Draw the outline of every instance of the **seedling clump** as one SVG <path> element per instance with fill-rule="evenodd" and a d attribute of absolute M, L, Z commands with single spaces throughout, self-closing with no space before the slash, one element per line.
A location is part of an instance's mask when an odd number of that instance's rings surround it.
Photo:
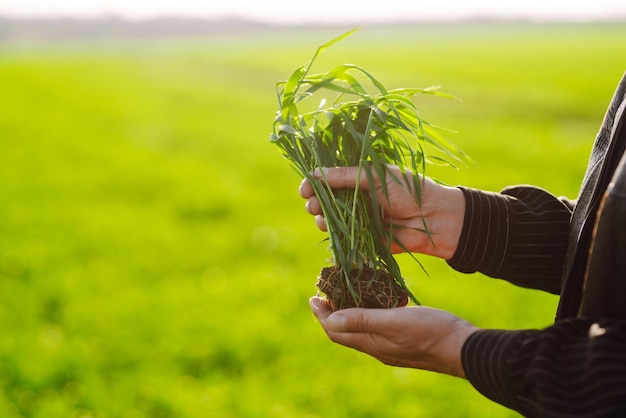
<path fill-rule="evenodd" d="M 342 64 L 323 73 L 311 74 L 310 70 L 318 55 L 328 47 L 352 34 L 355 29 L 319 47 L 310 61 L 296 69 L 287 80 L 277 84 L 278 108 L 270 138 L 300 175 L 309 180 L 320 203 L 326 222 L 333 265 L 322 269 L 316 286 L 328 299 L 335 310 L 351 307 L 386 308 L 405 306 L 409 300 L 419 303 L 402 278 L 399 266 L 391 252 L 391 245 L 395 242 L 403 248 L 402 243 L 393 240 L 394 225 L 385 225 L 375 190 L 375 176 L 383 180 L 388 176 L 415 192 L 416 204 L 420 204 L 421 181 L 417 173 L 424 174 L 428 162 L 452 164 L 451 160 L 464 160 L 464 154 L 441 135 L 440 129 L 423 120 L 411 97 L 421 94 L 451 97 L 438 91 L 437 86 L 422 89 L 406 88 L 387 90 L 371 73 L 356 65 Z M 322 171 L 322 179 L 312 173 L 316 168 L 341 166 L 358 167 L 359 175 L 367 178 L 368 190 L 358 188 L 334 190 L 328 187 Z M 398 176 L 388 170 L 388 165 L 398 166 L 402 175 Z M 306 110 L 304 106 L 317 98 L 319 105 Z M 326 98 L 318 99 L 323 94 L 331 94 L 334 98 L 328 106 Z M 385 182 L 381 180 L 383 199 L 388 200 Z M 422 232 L 430 234 L 424 221 Z"/>

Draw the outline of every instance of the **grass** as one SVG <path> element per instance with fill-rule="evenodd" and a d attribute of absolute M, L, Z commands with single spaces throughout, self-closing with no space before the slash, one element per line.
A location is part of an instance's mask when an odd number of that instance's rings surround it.
<path fill-rule="evenodd" d="M 275 109 L 274 85 L 296 64 L 309 59 L 311 49 L 340 32 L 326 29 L 183 41 L 8 45 L 0 46 L 0 327 L 0 415 L 4 417 L 346 417 L 517 416 L 481 397 L 464 381 L 418 371 L 391 368 L 328 341 L 308 310 L 307 298 L 315 292 L 314 280 L 328 252 L 297 194 L 298 179 L 267 139 Z M 476 160 L 479 166 L 433 174 L 446 182 L 493 190 L 520 182 L 537 184 L 557 194 L 575 197 L 594 137 L 615 86 L 626 67 L 626 58 L 615 53 L 626 33 L 622 25 L 469 25 L 386 29 L 367 28 L 325 52 L 318 64 L 344 62 L 347 55 L 395 87 L 438 84 L 464 101 L 419 99 L 425 118 L 459 130 L 451 139 Z M 422 303 L 448 309 L 484 327 L 526 328 L 550 325 L 556 305 L 556 297 L 516 288 L 501 281 L 457 274 L 437 260 L 420 257 L 432 277 L 427 279 L 411 259 L 401 256 L 398 263 Z"/>

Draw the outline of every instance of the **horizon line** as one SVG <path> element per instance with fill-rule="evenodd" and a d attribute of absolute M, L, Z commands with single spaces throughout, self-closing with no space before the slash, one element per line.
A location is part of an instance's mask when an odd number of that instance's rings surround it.
<path fill-rule="evenodd" d="M 372 18 L 338 20 L 314 21 L 305 20 L 297 21 L 289 21 L 242 16 L 234 14 L 215 16 L 196 16 L 168 13 L 137 17 L 128 16 L 121 13 L 103 13 L 92 15 L 51 14 L 40 14 L 24 15 L 0 13 L 0 20 L 20 22 L 18 21 L 85 21 L 114 20 L 127 22 L 132 24 L 168 20 L 208 21 L 213 22 L 235 22 L 255 24 L 267 26 L 292 27 L 302 26 L 315 27 L 336 26 L 352 24 L 380 25 L 409 23 L 445 24 L 468 23 L 572 23 L 580 24 L 607 23 L 618 23 L 626 21 L 626 13 L 622 14 L 602 17 L 597 16 L 588 18 L 567 16 L 563 17 L 501 16 L 485 14 L 473 14 L 464 16 L 446 17 L 421 17 L 416 16 L 378 19 Z"/>

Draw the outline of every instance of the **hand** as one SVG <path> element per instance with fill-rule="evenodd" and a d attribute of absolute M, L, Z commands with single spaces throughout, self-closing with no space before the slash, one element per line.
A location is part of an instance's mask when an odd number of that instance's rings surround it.
<path fill-rule="evenodd" d="M 394 237 L 401 242 L 408 251 L 428 254 L 448 260 L 453 256 L 458 244 L 465 214 L 465 199 L 460 189 L 442 186 L 427 178 L 420 177 L 421 191 L 421 206 L 417 201 L 414 191 L 403 182 L 399 183 L 389 174 L 385 179 L 388 190 L 388 200 L 384 199 L 380 179 L 375 175 L 377 201 L 385 205 L 383 211 L 386 223 L 394 226 Z M 313 174 L 319 179 L 325 178 L 332 189 L 354 188 L 357 182 L 358 167 L 323 168 L 324 175 L 319 169 Z M 326 231 L 326 225 L 319 202 L 309 181 L 305 179 L 300 186 L 300 195 L 307 200 L 306 211 L 316 216 L 316 224 L 321 230 Z M 364 190 L 370 190 L 366 175 L 362 174 L 358 186 Z M 402 174 L 398 167 L 389 165 L 389 171 L 394 173 L 396 178 L 402 178 Z M 403 248 L 394 242 L 391 249 L 393 253 L 403 252 Z M 425 222 L 433 240 L 423 232 Z"/>
<path fill-rule="evenodd" d="M 374 309 L 352 308 L 338 311 L 333 314 L 327 301 L 318 297 L 312 297 L 310 301 L 311 309 L 332 341 L 368 354 L 387 365 L 413 368 L 437 372 L 465 378 L 461 360 L 461 349 L 467 338 L 478 329 L 466 321 L 447 312 L 422 306 L 387 309 Z"/>

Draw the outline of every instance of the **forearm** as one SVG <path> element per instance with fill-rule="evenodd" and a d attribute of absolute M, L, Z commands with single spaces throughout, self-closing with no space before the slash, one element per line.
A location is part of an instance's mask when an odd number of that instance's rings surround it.
<path fill-rule="evenodd" d="M 626 320 L 609 320 L 573 319 L 558 323 L 544 330 L 510 331 L 483 330 L 471 335 L 463 347 L 462 358 L 463 366 L 468 379 L 483 395 L 527 416 L 548 417 L 626 416 L 626 344 Z"/>
<path fill-rule="evenodd" d="M 470 189 L 462 189 L 466 200 L 465 220 L 456 254 L 447 262 L 458 271 L 470 273 L 479 271 L 489 276 L 505 279 L 519 286 L 537 288 L 557 294 L 560 290 L 560 275 L 567 247 L 571 209 L 561 200 L 538 188 L 530 187 L 508 188 L 501 193 L 493 193 Z"/>

